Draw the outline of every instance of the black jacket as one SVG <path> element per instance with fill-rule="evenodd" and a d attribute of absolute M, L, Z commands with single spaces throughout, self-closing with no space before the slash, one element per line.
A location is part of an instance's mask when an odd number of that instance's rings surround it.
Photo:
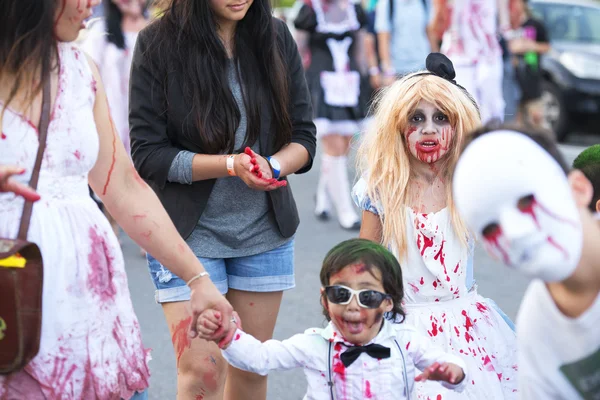
<path fill-rule="evenodd" d="M 153 188 L 181 235 L 186 238 L 191 234 L 204 210 L 216 179 L 194 182 L 190 185 L 168 182 L 167 177 L 172 161 L 182 149 L 201 154 L 208 154 L 202 149 L 200 141 L 191 141 L 182 134 L 182 130 L 194 129 L 188 117 L 188 109 L 183 99 L 181 73 L 169 71 L 167 99 L 165 98 L 162 78 L 167 71 L 159 75 L 153 74 L 148 65 L 153 50 L 149 41 L 157 24 L 151 24 L 139 33 L 134 53 L 130 83 L 130 105 L 129 118 L 132 156 L 134 164 L 141 177 Z M 274 20 L 276 30 L 285 59 L 286 69 L 289 73 L 290 115 L 293 127 L 292 142 L 301 144 L 309 152 L 310 162 L 296 173 L 304 173 L 311 169 L 316 149 L 316 130 L 312 120 L 312 105 L 298 49 L 284 21 Z M 298 211 L 289 185 L 269 192 L 272 208 L 282 237 L 291 237 L 296 231 L 299 222 Z M 268 156 L 278 152 L 273 143 L 272 111 L 268 105 L 263 104 L 261 114 L 260 155 Z"/>

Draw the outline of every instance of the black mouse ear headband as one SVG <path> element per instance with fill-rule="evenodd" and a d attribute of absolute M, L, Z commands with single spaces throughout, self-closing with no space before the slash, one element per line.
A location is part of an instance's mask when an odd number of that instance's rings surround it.
<path fill-rule="evenodd" d="M 467 90 L 455 81 L 456 74 L 452 62 L 448 57 L 441 53 L 430 53 L 426 59 L 426 68 L 428 72 L 417 73 L 411 76 L 413 77 L 427 75 L 435 75 L 450 82 L 463 91 L 476 108 L 479 114 L 479 108 L 475 100 Z"/>

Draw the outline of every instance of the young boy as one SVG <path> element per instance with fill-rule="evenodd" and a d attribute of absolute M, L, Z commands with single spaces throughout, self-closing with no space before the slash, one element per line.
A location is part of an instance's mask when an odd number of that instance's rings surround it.
<path fill-rule="evenodd" d="M 594 193 L 592 201 L 589 208 L 594 213 L 600 213 L 600 144 L 597 144 L 590 147 L 583 151 L 574 161 L 573 168 L 582 171 L 591 183 L 592 184 Z"/>
<path fill-rule="evenodd" d="M 542 77 L 540 69 L 541 56 L 550 50 L 549 38 L 544 23 L 532 17 L 527 5 L 527 0 L 510 0 L 510 15 L 512 31 L 506 34 L 509 49 L 514 56 L 513 63 L 515 67 L 515 76 L 521 91 L 521 96 L 517 118 L 518 122 L 537 127 L 542 127 L 543 121 L 543 105 L 541 100 L 542 92 Z"/>
<path fill-rule="evenodd" d="M 554 142 L 542 134 L 530 134 L 507 130 L 483 131 L 473 134 L 460 158 L 453 177 L 453 188 L 456 206 L 471 229 L 481 236 L 487 252 L 508 266 L 519 271 L 533 279 L 523 298 L 517 321 L 517 335 L 519 342 L 519 374 L 520 394 L 522 399 L 598 399 L 600 394 L 600 284 L 600 225 L 588 208 L 593 196 L 593 186 L 580 170 L 569 171 Z"/>
<path fill-rule="evenodd" d="M 429 337 L 419 335 L 415 329 L 402 323 L 405 315 L 401 305 L 404 291 L 400 265 L 394 256 L 382 246 L 364 239 L 353 239 L 341 243 L 334 247 L 325 258 L 320 275 L 321 283 L 321 299 L 324 314 L 330 322 L 325 329 L 313 328 L 284 341 L 270 340 L 263 343 L 239 329 L 223 354 L 227 361 L 237 368 L 263 375 L 272 370 L 303 368 L 308 382 L 308 387 L 305 399 L 317 400 L 342 399 L 348 400 L 379 399 L 410 399 L 414 381 L 439 380 L 444 387 L 460 392 L 469 380 L 465 378 L 466 366 L 464 360 L 434 347 Z M 200 337 L 209 337 L 220 325 L 219 319 L 212 310 L 200 315 Z M 423 371 L 415 379 L 416 369 Z"/>

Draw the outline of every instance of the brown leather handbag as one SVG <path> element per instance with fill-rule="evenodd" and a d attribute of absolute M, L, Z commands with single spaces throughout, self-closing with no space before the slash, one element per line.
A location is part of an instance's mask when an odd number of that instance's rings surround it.
<path fill-rule="evenodd" d="M 38 353 L 41 333 L 43 271 L 43 261 L 39 247 L 34 243 L 28 242 L 27 238 L 33 205 L 31 201 L 26 201 L 24 206 L 17 239 L 0 238 L 0 374 L 8 374 L 22 369 Z M 39 147 L 29 185 L 35 190 L 37 186 L 43 155 L 46 145 L 47 132 L 50 116 L 50 83 L 49 78 L 43 88 L 42 109 L 39 126 Z"/>

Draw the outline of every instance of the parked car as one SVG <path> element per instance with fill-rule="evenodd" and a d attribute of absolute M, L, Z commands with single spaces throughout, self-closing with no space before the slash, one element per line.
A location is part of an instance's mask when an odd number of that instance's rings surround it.
<path fill-rule="evenodd" d="M 543 100 L 546 106 L 546 122 L 553 128 L 559 141 L 564 140 L 569 133 L 574 131 L 600 133 L 600 2 L 590 0 L 531 0 L 530 6 L 534 15 L 544 22 L 549 34 L 552 50 L 542 58 L 541 67 L 544 78 Z"/>

